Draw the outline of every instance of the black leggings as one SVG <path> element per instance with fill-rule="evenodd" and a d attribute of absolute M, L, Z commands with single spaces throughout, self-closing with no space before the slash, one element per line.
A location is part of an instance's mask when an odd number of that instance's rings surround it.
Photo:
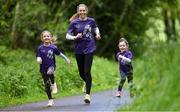
<path fill-rule="evenodd" d="M 47 93 L 48 99 L 52 99 L 51 88 L 51 84 L 54 84 L 54 74 L 49 75 L 47 74 L 41 74 L 43 79 L 46 93 Z"/>
<path fill-rule="evenodd" d="M 90 94 L 92 82 L 91 72 L 91 68 L 93 60 L 93 53 L 89 53 L 91 54 L 75 54 L 77 63 L 80 76 L 86 84 L 86 94 Z"/>
<path fill-rule="evenodd" d="M 133 74 L 130 74 L 126 75 L 126 76 L 128 80 L 128 83 L 132 85 L 129 85 L 129 89 L 132 90 L 132 88 L 133 84 L 132 86 L 133 80 Z M 121 80 L 118 87 L 118 91 L 121 91 L 124 84 L 126 80 L 127 79 L 121 79 Z"/>

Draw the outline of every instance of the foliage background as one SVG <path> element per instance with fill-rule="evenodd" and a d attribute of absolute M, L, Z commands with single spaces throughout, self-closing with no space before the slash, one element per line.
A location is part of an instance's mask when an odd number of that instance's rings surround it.
<path fill-rule="evenodd" d="M 58 40 L 58 44 L 61 49 L 65 51 L 73 50 L 73 45 L 71 41 L 67 41 L 65 38 L 66 31 L 69 24 L 69 19 L 76 11 L 77 4 L 84 3 L 89 7 L 89 16 L 95 18 L 99 27 L 103 39 L 99 42 L 97 44 L 98 47 L 97 52 L 98 55 L 107 57 L 111 58 L 113 54 L 117 52 L 117 46 L 118 40 L 122 37 L 127 38 L 135 55 L 138 56 L 144 51 L 145 51 L 147 46 L 151 44 L 155 41 L 165 41 L 163 42 L 178 41 L 179 31 L 178 33 L 180 16 L 179 0 L 120 0 L 116 1 L 104 0 L 85 0 L 87 1 L 79 0 L 72 1 L 70 0 L 6 0 L 0 0 L 0 32 L 1 44 L 13 48 L 13 49 L 22 48 L 33 50 L 36 49 L 37 45 L 40 44 L 40 35 L 43 30 L 48 30 L 56 36 Z"/>
<path fill-rule="evenodd" d="M 45 0 L 0 0 L 0 78 L 0 107 L 34 101 L 38 101 L 47 98 L 44 94 L 41 79 L 38 74 L 38 66 L 35 61 L 35 53 L 37 46 L 41 43 L 40 38 L 41 31 L 48 30 L 53 33 L 53 35 L 57 37 L 57 46 L 72 59 L 74 64 L 70 68 L 60 59 L 56 60 L 59 65 L 56 72 L 57 76 L 58 85 L 62 91 L 62 94 L 56 96 L 60 97 L 68 93 L 68 95 L 75 94 L 81 89 L 82 83 L 77 74 L 77 69 L 75 60 L 72 54 L 73 50 L 73 42 L 65 39 L 67 28 L 69 24 L 69 19 L 76 11 L 77 4 L 84 3 L 89 7 L 89 16 L 94 17 L 99 27 L 101 33 L 102 39 L 97 42 L 97 50 L 92 72 L 94 73 L 93 79 L 96 90 L 108 89 L 116 86 L 119 81 L 119 77 L 117 63 L 114 62 L 114 55 L 118 50 L 117 46 L 119 38 L 124 37 L 129 41 L 130 48 L 134 55 L 135 92 L 137 97 L 134 101 L 132 105 L 125 108 L 122 110 L 179 110 L 179 98 L 178 94 L 180 90 L 178 86 L 179 72 L 179 59 L 180 15 L 180 0 L 97 0 Z M 73 85 L 73 89 L 67 89 L 70 93 L 65 90 Z M 33 93 L 37 93 L 39 95 L 34 95 Z"/>

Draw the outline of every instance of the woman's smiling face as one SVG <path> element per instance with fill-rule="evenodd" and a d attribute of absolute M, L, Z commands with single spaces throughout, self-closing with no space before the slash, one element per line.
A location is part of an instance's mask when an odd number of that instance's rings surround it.
<path fill-rule="evenodd" d="M 87 10 L 85 6 L 79 6 L 78 11 L 77 11 L 79 15 L 79 16 L 81 19 L 85 19 L 87 16 Z"/>

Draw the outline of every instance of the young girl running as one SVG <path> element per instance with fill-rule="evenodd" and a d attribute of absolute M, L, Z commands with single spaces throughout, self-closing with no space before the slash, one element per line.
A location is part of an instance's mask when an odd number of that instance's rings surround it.
<path fill-rule="evenodd" d="M 133 96 L 132 91 L 133 74 L 133 69 L 132 64 L 131 62 L 133 57 L 132 52 L 128 49 L 129 47 L 128 41 L 126 39 L 122 38 L 119 41 L 118 48 L 119 46 L 119 51 L 116 55 L 116 57 L 119 63 L 119 71 L 121 76 L 121 80 L 119 84 L 117 93 L 116 94 L 117 97 L 121 97 L 122 95 L 122 88 L 125 82 L 126 78 L 127 77 L 130 90 L 130 96 Z"/>
<path fill-rule="evenodd" d="M 43 31 L 41 34 L 41 39 L 43 43 L 38 47 L 36 55 L 37 59 L 37 61 L 40 65 L 40 72 L 44 82 L 46 92 L 49 100 L 47 105 L 50 106 L 52 106 L 54 104 L 52 96 L 52 93 L 57 93 L 57 85 L 56 87 L 54 72 L 56 67 L 55 60 L 55 55 L 58 55 L 62 57 L 66 60 L 69 65 L 70 61 L 59 49 L 58 49 L 56 45 L 53 44 L 53 38 L 52 34 L 48 31 Z"/>

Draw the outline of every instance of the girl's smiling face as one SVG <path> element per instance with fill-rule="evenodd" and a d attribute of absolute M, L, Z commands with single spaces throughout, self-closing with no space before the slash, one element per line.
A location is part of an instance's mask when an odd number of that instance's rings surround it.
<path fill-rule="evenodd" d="M 127 44 L 123 41 L 121 43 L 120 41 L 118 45 L 120 52 L 123 52 L 127 50 L 128 48 Z"/>
<path fill-rule="evenodd" d="M 44 32 L 42 35 L 42 41 L 46 44 L 50 44 L 52 40 L 52 37 L 50 33 L 48 32 Z"/>

